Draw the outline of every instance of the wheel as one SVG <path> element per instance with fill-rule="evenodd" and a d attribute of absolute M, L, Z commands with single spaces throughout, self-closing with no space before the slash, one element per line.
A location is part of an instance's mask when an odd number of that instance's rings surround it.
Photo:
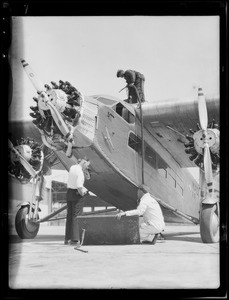
<path fill-rule="evenodd" d="M 204 243 L 215 243 L 219 242 L 219 213 L 218 209 L 217 204 L 212 205 L 208 204 L 203 204 L 200 219 L 200 230 L 201 238 Z"/>
<path fill-rule="evenodd" d="M 15 222 L 15 226 L 18 236 L 22 239 L 31 239 L 35 238 L 39 230 L 40 225 L 39 223 L 35 223 L 31 221 L 28 219 L 29 207 L 27 206 L 23 207 L 21 207 L 18 211 L 16 215 Z"/>

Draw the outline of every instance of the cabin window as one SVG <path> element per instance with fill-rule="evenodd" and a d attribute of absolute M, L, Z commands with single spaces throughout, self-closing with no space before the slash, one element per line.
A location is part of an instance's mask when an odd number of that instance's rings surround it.
<path fill-rule="evenodd" d="M 146 145 L 145 152 L 145 159 L 152 167 L 156 169 L 156 152 L 148 145 Z"/>
<path fill-rule="evenodd" d="M 141 139 L 137 137 L 134 133 L 131 132 L 129 136 L 129 139 L 128 144 L 130 147 L 141 155 L 142 151 L 141 151 L 142 149 L 141 148 L 142 146 Z"/>
<path fill-rule="evenodd" d="M 160 169 L 165 169 L 166 170 L 168 166 L 167 165 L 164 161 L 165 160 L 163 160 L 159 157 L 158 156 L 158 161 L 157 168 Z"/>
<path fill-rule="evenodd" d="M 161 170 L 162 173 L 165 178 L 167 177 L 167 170 L 166 170 L 168 166 L 167 165 L 157 154 L 153 149 L 154 148 L 150 147 L 148 143 L 144 142 L 145 150 L 145 161 L 155 169 L 157 169 Z M 142 155 L 142 144 L 141 139 L 132 132 L 131 132 L 129 136 L 129 138 L 128 145 L 134 150 L 141 155 Z M 158 167 L 157 166 L 158 163 Z"/>
<path fill-rule="evenodd" d="M 122 116 L 122 112 L 124 107 L 121 103 L 118 103 L 117 105 L 113 107 L 117 114 L 120 114 L 118 115 Z"/>

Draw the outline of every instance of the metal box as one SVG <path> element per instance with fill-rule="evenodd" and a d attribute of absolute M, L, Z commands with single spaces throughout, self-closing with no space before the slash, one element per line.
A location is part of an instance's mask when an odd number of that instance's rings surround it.
<path fill-rule="evenodd" d="M 134 244 L 140 244 L 139 225 L 139 216 L 122 217 L 119 221 L 114 215 L 91 215 L 89 216 L 78 216 L 78 223 L 80 231 L 80 237 L 82 240 L 82 233 L 85 228 L 85 233 L 84 238 L 83 245 L 111 245 Z"/>

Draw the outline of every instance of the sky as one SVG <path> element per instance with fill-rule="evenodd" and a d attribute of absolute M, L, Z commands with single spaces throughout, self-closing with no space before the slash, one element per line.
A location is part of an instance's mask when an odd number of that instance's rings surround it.
<path fill-rule="evenodd" d="M 34 104 L 32 97 L 36 96 L 36 92 L 21 66 L 20 58 L 24 58 L 42 81 L 48 84 L 52 81 L 66 80 L 70 82 L 85 95 L 107 94 L 122 99 L 126 99 L 126 91 L 119 92 L 125 85 L 125 79 L 115 77 L 118 69 L 134 69 L 145 75 L 145 99 L 150 102 L 176 98 L 186 99 L 197 95 L 196 86 L 201 86 L 206 94 L 219 95 L 219 16 L 129 16 L 119 17 L 105 16 L 95 17 L 13 17 L 12 46 L 9 53 L 13 75 L 13 97 L 10 109 L 10 119 L 31 120 L 29 106 Z"/>
<path fill-rule="evenodd" d="M 219 17 L 215 16 L 154 16 L 143 16 L 109 17 L 103 16 L 101 17 L 13 17 L 13 40 L 10 54 L 12 65 L 14 80 L 12 115 L 13 119 L 30 119 L 29 112 L 29 105 L 33 103 L 32 98 L 36 93 L 20 64 L 20 58 L 24 58 L 44 83 L 57 82 L 61 79 L 70 82 L 85 95 L 106 94 L 125 99 L 126 95 L 125 90 L 119 93 L 120 89 L 125 86 L 125 79 L 115 77 L 118 69 L 134 69 L 145 75 L 145 97 L 148 102 L 174 98 L 182 98 L 193 97 L 196 93 L 195 86 L 201 86 L 207 94 L 219 94 Z M 18 106 L 19 99 L 23 99 L 24 108 L 21 112 L 17 109 L 13 109 Z"/>

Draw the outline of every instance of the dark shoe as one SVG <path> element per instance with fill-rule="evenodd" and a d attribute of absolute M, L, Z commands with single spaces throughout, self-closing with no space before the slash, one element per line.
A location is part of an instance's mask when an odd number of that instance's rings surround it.
<path fill-rule="evenodd" d="M 157 243 L 156 242 L 158 238 L 159 234 L 155 234 L 155 235 L 152 241 L 145 240 L 141 242 L 143 243 L 141 244 L 149 244 L 153 245 Z"/>
<path fill-rule="evenodd" d="M 158 240 L 165 240 L 165 238 L 163 234 L 161 232 L 158 237 Z"/>
<path fill-rule="evenodd" d="M 153 237 L 152 243 L 153 245 L 157 243 L 156 242 L 158 238 L 159 234 L 155 234 L 154 239 Z"/>
<path fill-rule="evenodd" d="M 64 243 L 64 245 L 69 245 L 70 240 L 69 242 L 69 240 L 65 240 Z"/>
<path fill-rule="evenodd" d="M 152 241 L 149 241 L 145 240 L 140 243 L 144 244 L 152 244 Z"/>
<path fill-rule="evenodd" d="M 80 244 L 81 243 L 77 240 L 73 240 L 75 241 L 70 240 L 69 242 L 69 246 L 70 245 L 76 246 Z"/>

